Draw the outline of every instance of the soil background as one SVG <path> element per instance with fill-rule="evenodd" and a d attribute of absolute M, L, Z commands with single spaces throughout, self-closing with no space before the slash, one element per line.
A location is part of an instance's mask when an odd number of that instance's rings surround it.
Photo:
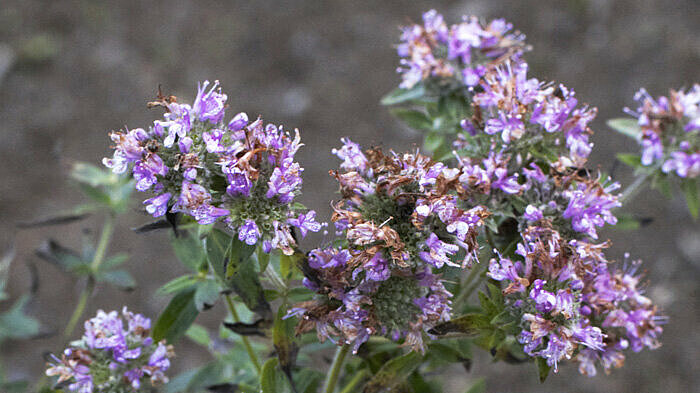
<path fill-rule="evenodd" d="M 347 1 L 130 1 L 2 0 L 0 12 L 0 253 L 14 245 L 18 253 L 10 273 L 9 291 L 14 299 L 31 287 L 30 264 L 37 266 L 39 287 L 27 310 L 41 321 L 45 332 L 62 331 L 82 285 L 34 256 L 34 249 L 47 237 L 78 248 L 83 232 L 99 231 L 99 216 L 69 226 L 19 231 L 17 222 L 44 217 L 82 201 L 80 195 L 65 179 L 71 161 L 98 162 L 109 153 L 107 131 L 148 125 L 161 114 L 145 108 L 160 87 L 188 102 L 194 99 L 197 81 L 219 79 L 229 97 L 229 113 L 263 114 L 268 121 L 300 128 L 306 145 L 297 157 L 305 169 L 303 203 L 317 210 L 320 218 L 329 218 L 329 199 L 335 198 L 336 184 L 326 172 L 338 164 L 329 152 L 344 135 L 363 145 L 378 145 L 403 151 L 419 144 L 422 136 L 403 127 L 377 101 L 398 84 L 396 48 L 400 24 L 419 19 L 422 12 L 435 7 L 453 24 L 465 13 L 487 18 L 504 17 L 525 33 L 534 49 L 527 56 L 533 75 L 543 80 L 555 80 L 575 89 L 579 100 L 599 107 L 592 166 L 610 173 L 624 185 L 631 183 L 631 173 L 613 162 L 617 151 L 636 151 L 635 143 L 608 130 L 604 119 L 622 116 L 622 107 L 634 105 L 632 95 L 642 85 L 655 95 L 700 81 L 700 1 L 606 0 Z M 595 378 L 581 376 L 573 365 L 565 365 L 543 385 L 538 384 L 534 365 L 491 364 L 488 354 L 479 354 L 470 373 L 455 365 L 443 381 L 447 392 L 463 392 L 477 376 L 486 376 L 489 392 L 692 392 L 700 385 L 700 296 L 700 224 L 691 220 L 680 197 L 669 201 L 655 191 L 644 191 L 626 210 L 651 222 L 636 232 L 605 230 L 601 237 L 612 239 L 611 257 L 621 259 L 626 251 L 645 261 L 650 295 L 670 318 L 660 349 L 629 355 L 624 368 Z M 132 293 L 102 287 L 90 300 L 86 316 L 100 309 L 119 309 L 123 305 L 154 318 L 169 300 L 154 295 L 155 289 L 182 272 L 169 247 L 166 233 L 137 235 L 129 229 L 148 221 L 136 200 L 131 213 L 121 218 L 109 252 L 126 251 L 132 255 L 127 265 L 140 284 Z M 2 360 L 11 377 L 37 379 L 44 370 L 43 352 L 61 350 L 58 334 L 38 340 L 6 342 L 0 350 Z M 178 346 L 175 371 L 203 363 L 210 355 L 185 341 Z M 224 312 L 220 305 L 200 315 L 198 322 L 214 329 Z"/>

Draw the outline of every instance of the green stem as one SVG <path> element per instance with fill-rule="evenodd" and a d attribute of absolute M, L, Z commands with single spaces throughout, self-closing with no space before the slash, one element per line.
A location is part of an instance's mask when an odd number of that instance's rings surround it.
<path fill-rule="evenodd" d="M 637 176 L 633 182 L 621 193 L 618 199 L 619 202 L 624 205 L 624 203 L 628 201 L 639 193 L 649 178 L 653 175 L 654 171 L 645 171 L 645 172 Z"/>
<path fill-rule="evenodd" d="M 332 364 L 324 384 L 323 393 L 333 393 L 339 377 L 343 362 L 348 352 L 350 347 L 348 344 L 345 344 L 337 348 Z"/>
<path fill-rule="evenodd" d="M 87 302 L 94 289 L 95 285 L 94 278 L 90 277 L 85 287 L 82 291 L 80 295 L 79 299 L 71 316 L 67 324 L 63 334 L 63 338 L 64 342 L 68 341 L 81 317 L 86 308 Z"/>
<path fill-rule="evenodd" d="M 356 373 L 355 375 L 347 385 L 342 389 L 340 393 L 350 393 L 354 392 L 356 388 L 366 377 L 369 371 L 367 369 L 363 369 Z"/>
<path fill-rule="evenodd" d="M 250 342 L 246 336 L 240 335 L 241 339 L 250 359 L 257 371 L 258 375 L 261 373 L 261 366 L 256 354 L 255 353 Z M 240 318 L 236 310 L 230 295 L 226 295 L 225 297 L 227 305 L 233 319 L 236 323 L 240 322 Z"/>
<path fill-rule="evenodd" d="M 106 253 L 107 247 L 111 239 L 114 229 L 115 219 L 115 215 L 112 213 L 110 213 L 105 220 L 100 238 L 94 255 L 91 264 L 91 270 L 94 275 L 99 269 L 104 259 Z"/>
<path fill-rule="evenodd" d="M 106 217 L 98 243 L 90 265 L 91 275 L 96 274 L 105 258 L 108 245 L 114 232 L 115 216 L 112 212 Z M 80 294 L 78 302 L 67 324 L 63 334 L 64 341 L 68 341 L 84 312 L 89 298 L 95 287 L 95 281 L 93 277 L 89 277 L 85 287 Z"/>

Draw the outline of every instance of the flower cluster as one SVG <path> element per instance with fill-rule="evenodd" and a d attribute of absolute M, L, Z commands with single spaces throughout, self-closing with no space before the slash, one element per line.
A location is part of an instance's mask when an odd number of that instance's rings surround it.
<path fill-rule="evenodd" d="M 473 101 L 474 112 L 472 117 L 463 120 L 461 124 L 465 132 L 455 143 L 456 148 L 465 148 L 476 138 L 483 137 L 482 133 L 501 136 L 497 139 L 489 138 L 489 148 L 522 154 L 529 151 L 538 153 L 544 156 L 565 156 L 571 165 L 583 165 L 593 146 L 589 141 L 590 130 L 588 125 L 595 117 L 597 110 L 586 106 L 579 106 L 574 91 L 562 85 L 555 86 L 527 76 L 528 65 L 524 62 L 519 63 L 508 63 L 494 69 L 484 76 L 480 84 L 482 91 L 474 95 Z"/>
<path fill-rule="evenodd" d="M 60 359 L 53 356 L 55 362 L 46 371 L 47 376 L 58 376 L 58 383 L 67 383 L 69 391 L 82 393 L 103 392 L 130 392 L 141 391 L 143 377 L 148 376 L 152 385 L 165 383 L 169 380 L 164 374 L 170 366 L 170 360 L 174 355 L 173 349 L 163 341 L 155 343 L 149 335 L 152 321 L 139 314 L 134 314 L 123 308 L 121 315 L 116 311 L 106 313 L 100 309 L 97 316 L 85 322 L 85 332 L 81 339 L 72 343 L 71 347 L 66 349 Z"/>
<path fill-rule="evenodd" d="M 228 123 L 224 122 L 225 103 L 227 96 L 221 92 L 217 81 L 210 89 L 208 81 L 201 84 L 193 105 L 178 103 L 175 97 L 162 97 L 151 105 L 166 108 L 163 120 L 156 120 L 148 131 L 141 128 L 112 133 L 111 138 L 115 144 L 113 158 L 104 158 L 104 164 L 116 173 L 123 173 L 130 169 L 139 191 L 152 191 L 157 195 L 144 201 L 147 212 L 156 217 L 178 212 L 191 216 L 200 224 L 209 224 L 221 219 L 247 244 L 253 245 L 262 240 L 263 247 L 268 253 L 273 247 L 290 254 L 295 243 L 291 230 L 296 226 L 304 235 L 309 231 L 320 231 L 321 225 L 315 219 L 315 212 L 299 210 L 293 202 L 301 190 L 303 168 L 293 159 L 301 144 L 298 130 L 292 135 L 280 126 L 264 124 L 261 118 L 250 122 L 246 113 L 238 113 Z"/>
<path fill-rule="evenodd" d="M 670 173 L 674 172 L 681 178 L 695 178 L 700 176 L 700 85 L 695 84 L 692 89 L 675 91 L 671 90 L 668 97 L 662 96 L 655 100 L 644 88 L 634 96 L 639 105 L 636 111 L 626 110 L 632 115 L 637 118 L 641 131 L 639 139 L 642 149 L 641 163 L 645 166 L 660 165 L 663 172 Z"/>
<path fill-rule="evenodd" d="M 644 347 L 655 348 L 663 319 L 637 286 L 639 279 L 631 272 L 610 269 L 603 251 L 609 243 L 597 243 L 599 227 L 618 222 L 612 211 L 622 204 L 615 193 L 620 185 L 584 169 L 592 149 L 590 124 L 598 110 L 579 103 L 573 91 L 561 84 L 544 83 L 528 75 L 528 64 L 521 58 L 525 48 L 522 35 L 511 32 L 513 27 L 498 19 L 485 27 L 474 18 L 465 18 L 463 23 L 448 28 L 439 13 L 430 11 L 423 15 L 424 24 L 405 27 L 399 49 L 403 89 L 425 80 L 449 80 L 452 85 L 440 84 L 441 91 L 457 91 L 466 116 L 454 143 L 457 172 L 446 172 L 456 180 L 457 197 L 462 203 L 483 204 L 492 216 L 486 219 L 504 255 L 496 249 L 487 276 L 502 283 L 507 309 L 520 330 L 517 338 L 528 356 L 544 358 L 556 371 L 559 361 L 576 358 L 584 373 L 595 374 L 594 363 L 599 362 L 606 371 L 622 362 L 622 350 L 629 347 L 638 352 Z M 643 131 L 646 164 L 662 159 L 664 172 L 675 171 L 681 176 L 697 176 L 700 167 L 697 132 L 700 127 L 700 87 L 696 86 L 689 92 L 672 92 L 670 99 L 653 100 L 644 92 L 639 95 L 642 105 L 636 114 Z M 677 146 L 674 153 L 662 153 L 670 145 Z M 515 252 L 508 251 L 506 245 L 517 244 Z M 352 215 L 345 220 L 353 224 Z"/>
<path fill-rule="evenodd" d="M 477 233 L 488 213 L 482 206 L 463 206 L 458 195 L 463 191 L 458 179 L 460 171 L 445 166 L 417 153 L 385 154 L 380 150 L 372 149 L 362 152 L 358 145 L 346 139 L 343 147 L 333 152 L 342 160 L 341 171 L 331 173 L 339 182 L 343 199 L 334 205 L 333 219 L 340 234 L 344 235 L 347 245 L 345 249 L 317 249 L 310 254 L 309 265 L 315 274 L 304 282 L 323 297 L 294 311 L 302 317 L 301 331 L 308 330 L 315 325 L 321 338 L 341 336 L 345 342 L 354 344 L 355 350 L 373 334 L 385 335 L 395 340 L 405 339 L 405 344 L 416 350 L 423 350 L 423 331 L 449 318 L 451 295 L 444 287 L 435 271 L 446 265 L 463 267 L 471 264 L 478 250 Z"/>
<path fill-rule="evenodd" d="M 602 251 L 608 244 L 596 245 L 582 241 L 566 240 L 555 230 L 548 226 L 549 222 L 543 219 L 538 225 L 529 227 L 524 231 L 516 252 L 523 260 L 514 262 L 510 259 L 500 256 L 491 260 L 487 274 L 490 278 L 507 283 L 504 293 L 509 307 L 520 318 L 522 330 L 518 338 L 528 356 L 544 358 L 556 371 L 559 362 L 574 357 L 579 364 L 581 373 L 595 375 L 597 361 L 607 372 L 613 367 L 621 367 L 625 357 L 621 351 L 629 347 L 637 353 L 645 347 L 652 349 L 659 347 L 657 339 L 662 330 L 660 326 L 665 320 L 638 287 L 640 279 L 634 275 L 634 270 L 612 271 Z"/>
<path fill-rule="evenodd" d="M 487 71 L 508 59 L 517 61 L 525 50 L 524 35 L 512 30 L 512 25 L 501 18 L 494 20 L 487 24 L 483 24 L 475 17 L 464 17 L 463 22 L 448 27 L 442 16 L 433 9 L 423 14 L 423 23 L 402 27 L 401 41 L 397 49 L 402 62 L 398 70 L 403 80 L 400 87 L 409 89 L 427 78 L 437 78 L 443 80 L 454 80 L 469 86 L 475 86 Z"/>
<path fill-rule="evenodd" d="M 605 370 L 623 365 L 624 356 L 621 351 L 629 346 L 636 352 L 645 347 L 657 348 L 663 319 L 651 302 L 638 287 L 639 279 L 632 271 L 616 271 L 611 267 L 603 252 L 609 243 L 595 243 L 598 228 L 606 224 L 616 224 L 616 219 L 611 210 L 621 205 L 612 193 L 618 186 L 616 182 L 604 186 L 599 179 L 583 176 L 571 170 L 561 173 L 552 167 L 547 174 L 534 164 L 524 171 L 526 179 L 520 197 L 527 205 L 518 218 L 519 238 L 515 254 L 512 258 L 499 255 L 490 261 L 488 277 L 503 283 L 507 306 L 522 329 L 518 337 L 526 354 L 545 359 L 556 371 L 559 362 L 574 358 L 579 362 L 581 372 L 591 375 L 595 375 L 595 363 L 599 362 Z"/>

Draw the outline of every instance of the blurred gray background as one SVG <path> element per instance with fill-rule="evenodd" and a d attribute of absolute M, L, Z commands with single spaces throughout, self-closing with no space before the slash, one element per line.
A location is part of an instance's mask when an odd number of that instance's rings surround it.
<path fill-rule="evenodd" d="M 161 112 L 146 109 L 144 104 L 155 96 L 158 86 L 188 102 L 194 98 L 197 81 L 219 79 L 229 97 L 229 114 L 242 111 L 291 128 L 300 127 L 305 145 L 298 158 L 306 169 L 303 201 L 327 220 L 336 185 L 326 172 L 337 165 L 329 152 L 344 135 L 365 145 L 375 144 L 401 150 L 420 144 L 420 135 L 405 129 L 377 104 L 380 97 L 398 84 L 396 45 L 401 24 L 419 19 L 422 12 L 435 7 L 452 24 L 464 13 L 486 18 L 505 17 L 527 36 L 534 49 L 527 57 L 533 74 L 541 79 L 559 81 L 575 89 L 580 100 L 599 107 L 592 165 L 611 172 L 616 151 L 636 150 L 634 143 L 609 131 L 603 120 L 621 116 L 637 88 L 645 85 L 654 95 L 700 81 L 700 2 L 693 0 L 571 0 L 543 1 L 489 0 L 461 1 L 285 1 L 225 2 L 176 0 L 142 2 L 2 0 L 0 12 L 0 251 L 16 246 L 17 257 L 11 271 L 10 291 L 15 297 L 30 288 L 29 264 L 37 264 L 40 284 L 28 311 L 41 320 L 45 332 L 63 329 L 80 289 L 79 284 L 33 256 L 33 250 L 47 236 L 78 247 L 82 230 L 99 230 L 99 218 L 63 227 L 17 231 L 16 222 L 49 215 L 80 202 L 80 194 L 66 184 L 66 170 L 75 159 L 97 163 L 109 153 L 107 131 L 149 125 Z M 614 241 L 609 256 L 620 259 L 626 250 L 644 260 L 650 285 L 647 292 L 670 317 L 660 349 L 629 355 L 625 368 L 594 378 L 580 376 L 573 365 L 564 366 L 543 385 L 536 381 L 534 365 L 516 366 L 490 363 L 488 355 L 479 353 L 469 374 L 456 365 L 444 382 L 448 392 L 462 392 L 477 376 L 486 375 L 489 392 L 691 392 L 700 387 L 700 343 L 698 285 L 700 274 L 700 225 L 689 218 L 682 199 L 665 200 L 658 192 L 643 192 L 626 210 L 654 221 L 637 232 L 606 231 L 603 236 Z M 132 213 L 121 219 L 110 252 L 127 251 L 133 255 L 127 265 L 137 278 L 140 286 L 130 293 L 102 287 L 90 301 L 87 316 L 99 308 L 116 309 L 124 304 L 154 318 L 169 300 L 154 295 L 155 288 L 182 272 L 170 251 L 164 232 L 138 236 L 128 229 L 150 220 L 134 206 Z M 5 343 L 0 353 L 11 376 L 35 379 L 44 371 L 42 352 L 62 350 L 57 336 L 37 340 Z M 177 349 L 176 370 L 205 362 L 209 354 L 185 342 Z M 224 313 L 220 306 L 200 315 L 199 322 L 213 328 Z M 618 167 L 612 174 L 625 185 L 631 181 L 630 172 Z"/>

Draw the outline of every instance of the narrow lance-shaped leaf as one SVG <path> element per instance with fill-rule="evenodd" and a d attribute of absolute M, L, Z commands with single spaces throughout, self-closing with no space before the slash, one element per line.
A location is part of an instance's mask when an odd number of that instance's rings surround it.
<path fill-rule="evenodd" d="M 241 241 L 236 236 L 232 236 L 229 251 L 229 256 L 225 271 L 226 278 L 231 278 L 243 264 L 249 263 L 251 257 L 255 250 L 255 245 L 249 245 Z"/>
<path fill-rule="evenodd" d="M 191 288 L 181 292 L 174 296 L 166 308 L 159 317 L 152 331 L 153 338 L 157 341 L 164 339 L 173 344 L 180 336 L 184 334 L 195 320 L 198 314 L 194 301 L 195 289 Z"/>
<path fill-rule="evenodd" d="M 272 313 L 269 303 L 266 301 L 264 291 L 260 282 L 258 274 L 255 269 L 253 261 L 249 260 L 248 262 L 244 263 L 236 269 L 235 273 L 226 281 L 227 285 L 240 297 L 243 302 L 251 311 L 255 312 L 265 319 L 271 319 Z"/>
<path fill-rule="evenodd" d="M 171 233 L 171 243 L 176 257 L 188 268 L 194 272 L 198 272 L 206 260 L 206 256 L 201 240 L 191 231 L 181 231 L 176 237 L 174 233 Z"/>
<path fill-rule="evenodd" d="M 231 236 L 218 229 L 213 229 L 204 240 L 206 252 L 206 257 L 212 270 L 216 276 L 223 280 L 226 278 L 226 268 L 228 257 L 229 247 L 231 243 Z"/>
<path fill-rule="evenodd" d="M 128 271 L 119 269 L 120 270 L 101 271 L 96 274 L 95 278 L 97 282 L 105 282 L 115 286 L 120 289 L 128 291 L 133 290 L 136 286 L 136 281 Z"/>
<path fill-rule="evenodd" d="M 425 88 L 420 84 L 408 89 L 398 88 L 383 97 L 380 101 L 382 105 L 394 105 L 404 103 L 422 98 L 425 93 Z"/>
<path fill-rule="evenodd" d="M 91 215 L 88 213 L 81 213 L 69 212 L 67 213 L 37 220 L 17 223 L 17 227 L 22 229 L 40 227 L 51 226 L 64 225 L 73 223 L 84 219 Z"/>
<path fill-rule="evenodd" d="M 196 289 L 194 297 L 194 302 L 198 312 L 212 307 L 218 299 L 221 291 L 221 287 L 216 281 L 212 280 L 205 280 L 197 283 Z"/>
<path fill-rule="evenodd" d="M 624 153 L 620 153 L 615 157 L 621 162 L 633 168 L 638 168 L 642 166 L 641 162 L 641 158 L 640 156 L 636 154 Z"/>
<path fill-rule="evenodd" d="M 371 379 L 366 384 L 363 391 L 365 393 L 374 393 L 386 391 L 390 391 L 408 378 L 411 373 L 418 368 L 422 361 L 423 357 L 420 353 L 414 352 L 410 352 L 402 356 L 392 359 L 383 365 Z"/>
<path fill-rule="evenodd" d="M 29 295 L 24 295 L 15 302 L 11 309 L 4 313 L 0 313 L 0 342 L 7 338 L 29 338 L 39 333 L 39 322 L 35 319 L 24 314 L 24 308 L 29 299 Z"/>
<path fill-rule="evenodd" d="M 437 131 L 431 131 L 425 135 L 424 141 L 423 145 L 425 150 L 428 152 L 434 152 L 444 144 L 445 140 L 445 135 Z"/>
<path fill-rule="evenodd" d="M 551 370 L 551 366 L 548 365 L 546 360 L 544 358 L 538 357 L 535 360 L 536 363 L 538 368 L 538 376 L 540 383 L 544 383 L 549 374 L 550 370 Z"/>
<path fill-rule="evenodd" d="M 700 211 L 700 185 L 696 179 L 692 179 L 688 178 L 681 181 L 681 187 L 685 197 L 688 208 L 693 218 L 697 219 L 698 215 Z"/>
<path fill-rule="evenodd" d="M 271 358 L 264 364 L 261 372 L 260 381 L 260 388 L 261 393 L 278 393 L 277 386 L 278 372 L 277 370 L 278 358 Z"/>
<path fill-rule="evenodd" d="M 490 328 L 489 318 L 481 314 L 466 314 L 437 325 L 430 330 L 429 333 L 440 336 L 452 333 L 456 333 L 471 336 L 478 334 L 481 329 Z"/>
<path fill-rule="evenodd" d="M 279 308 L 272 328 L 273 343 L 279 362 L 280 367 L 287 377 L 290 383 L 293 384 L 292 370 L 295 364 L 298 348 L 294 340 L 294 326 L 293 319 L 284 319 L 287 308 L 287 304 L 282 304 Z"/>
<path fill-rule="evenodd" d="M 393 115 L 408 125 L 409 127 L 420 130 L 428 130 L 432 129 L 433 123 L 431 119 L 424 113 L 420 111 L 412 109 L 396 108 L 391 110 L 392 115 Z"/>
<path fill-rule="evenodd" d="M 606 124 L 614 130 L 620 133 L 633 139 L 638 140 L 641 133 L 641 130 L 636 120 L 631 118 L 617 118 L 608 120 Z"/>

